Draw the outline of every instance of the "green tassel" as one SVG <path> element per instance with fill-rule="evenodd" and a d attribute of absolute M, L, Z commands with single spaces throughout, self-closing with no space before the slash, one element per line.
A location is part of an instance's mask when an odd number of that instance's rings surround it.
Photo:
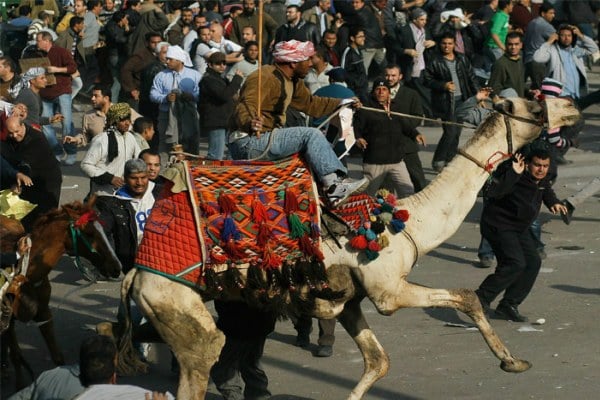
<path fill-rule="evenodd" d="M 369 261 L 372 261 L 379 257 L 379 252 L 374 251 L 367 249 L 365 250 L 365 254 Z"/>
<path fill-rule="evenodd" d="M 292 212 L 288 217 L 288 221 L 290 230 L 290 238 L 298 239 L 308 233 L 310 233 L 306 226 L 303 225 L 298 215 Z"/>

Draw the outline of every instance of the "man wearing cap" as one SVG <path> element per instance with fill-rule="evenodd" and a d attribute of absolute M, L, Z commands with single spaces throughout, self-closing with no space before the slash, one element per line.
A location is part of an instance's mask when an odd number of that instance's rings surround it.
<path fill-rule="evenodd" d="M 226 68 L 226 55 L 220 52 L 216 52 L 209 57 L 207 70 L 200 83 L 200 91 L 202 95 L 199 102 L 199 109 L 201 117 L 201 122 L 202 130 L 209 140 L 208 152 L 206 158 L 213 160 L 223 160 L 226 141 L 226 130 L 229 118 L 234 108 L 234 97 L 237 93 L 243 81 L 243 72 L 236 71 L 230 83 L 223 75 Z"/>
<path fill-rule="evenodd" d="M 387 176 L 393 185 L 392 189 L 398 197 L 405 197 L 414 193 L 414 188 L 404 161 L 405 147 L 410 135 L 417 133 L 415 129 L 418 124 L 419 120 L 407 119 L 388 114 L 392 109 L 392 104 L 396 101 L 391 99 L 389 86 L 385 79 L 380 78 L 374 81 L 371 96 L 367 104 L 371 107 L 385 111 L 380 113 L 358 110 L 355 116 L 355 133 L 357 140 L 357 147 L 363 150 L 363 174 L 370 182 L 365 192 L 373 196 L 380 188 Z"/>
<path fill-rule="evenodd" d="M 170 46 L 167 51 L 167 68 L 155 76 L 150 93 L 150 100 L 159 105 L 158 127 L 159 139 L 159 152 L 166 153 L 170 151 L 173 144 L 180 143 L 184 145 L 184 150 L 193 154 L 198 154 L 199 146 L 198 118 L 196 108 L 196 104 L 199 98 L 199 85 L 201 78 L 200 72 L 193 69 L 189 55 L 180 46 Z M 168 155 L 164 153 L 163 159 L 168 159 Z"/>
<path fill-rule="evenodd" d="M 283 158 L 298 152 L 301 152 L 323 186 L 323 191 L 333 207 L 343 203 L 353 193 L 364 189 L 368 182 L 364 178 L 357 181 L 346 178 L 347 170 L 338 159 L 324 136 L 318 129 L 303 127 L 282 128 L 286 121 L 286 109 L 290 106 L 313 117 L 319 117 L 332 113 L 340 104 L 340 99 L 313 97 L 303 81 L 311 64 L 310 58 L 314 53 L 314 45 L 310 42 L 293 41 L 276 43 L 273 54 L 275 65 L 264 66 L 249 76 L 240 94 L 240 98 L 234 113 L 229 139 L 231 154 L 234 159 L 247 159 L 264 158 L 272 160 Z M 259 116 L 257 108 L 259 93 L 261 97 L 261 111 Z M 258 73 L 262 74 L 262 87 L 258 87 Z"/>
<path fill-rule="evenodd" d="M 100 191 L 111 194 L 115 188 L 121 187 L 124 183 L 122 175 L 126 161 L 137 157 L 140 149 L 134 136 L 129 130 L 131 122 L 131 109 L 127 103 L 117 103 L 111 105 L 106 116 L 106 130 L 92 140 L 90 147 L 81 162 L 81 169 L 91 179 L 90 194 Z"/>
<path fill-rule="evenodd" d="M 20 90 L 19 94 L 15 100 L 15 103 L 21 103 L 26 105 L 28 109 L 27 117 L 24 122 L 40 129 L 40 125 L 46 125 L 62 121 L 62 115 L 57 113 L 50 117 L 42 117 L 42 100 L 40 96 L 40 90 L 47 86 L 46 70 L 41 67 L 33 67 L 23 74 L 22 81 L 26 82 L 27 86 Z"/>
<path fill-rule="evenodd" d="M 396 58 L 399 65 L 404 74 L 406 84 L 418 92 L 422 99 L 423 106 L 428 116 L 432 115 L 431 106 L 431 95 L 429 89 L 425 87 L 423 80 L 423 75 L 426 67 L 424 54 L 428 49 L 432 49 L 435 45 L 435 41 L 433 41 L 429 30 L 426 26 L 427 22 L 427 14 L 422 8 L 414 8 L 410 14 L 410 22 L 402 27 L 397 27 L 396 35 L 398 39 L 393 46 L 396 54 Z"/>

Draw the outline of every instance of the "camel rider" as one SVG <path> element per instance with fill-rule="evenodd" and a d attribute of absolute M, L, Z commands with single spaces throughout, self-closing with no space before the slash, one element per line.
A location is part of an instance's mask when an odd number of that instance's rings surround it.
<path fill-rule="evenodd" d="M 301 152 L 323 186 L 323 192 L 327 197 L 331 206 L 335 207 L 346 201 L 351 194 L 363 190 L 368 184 L 367 179 L 353 180 L 346 177 L 347 170 L 335 154 L 330 144 L 317 128 L 297 127 L 283 128 L 286 121 L 286 110 L 290 106 L 313 117 L 320 117 L 332 113 L 341 103 L 340 99 L 316 97 L 311 95 L 303 80 L 311 66 L 311 56 L 315 53 L 312 42 L 291 41 L 276 43 L 273 55 L 276 64 L 264 66 L 250 75 L 241 90 L 239 101 L 232 118 L 232 130 L 229 135 L 229 143 L 231 154 L 234 159 L 260 159 L 277 160 Z M 258 116 L 258 95 L 261 95 L 261 110 Z M 261 88 L 258 85 L 258 73 L 262 74 Z"/>

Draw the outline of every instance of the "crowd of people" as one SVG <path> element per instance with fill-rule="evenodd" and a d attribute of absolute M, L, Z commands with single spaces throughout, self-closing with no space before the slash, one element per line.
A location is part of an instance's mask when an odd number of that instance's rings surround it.
<path fill-rule="evenodd" d="M 132 268 L 137 247 L 162 178 L 157 174 L 167 163 L 174 144 L 182 145 L 184 153 L 211 159 L 278 159 L 299 152 L 304 155 L 332 208 L 341 204 L 354 192 L 366 190 L 370 195 L 385 186 L 401 198 L 422 190 L 428 184 L 418 152 L 427 140 L 419 130 L 421 120 L 397 117 L 392 112 L 478 125 L 490 110 L 484 105 L 496 96 L 534 99 L 561 97 L 570 99 L 582 110 L 600 100 L 599 90 L 590 94 L 587 72 L 600 56 L 597 31 L 599 1 L 488 0 L 479 2 L 427 0 L 265 0 L 263 17 L 259 18 L 256 2 L 133 0 L 43 0 L 43 6 L 24 0 L 12 17 L 3 22 L 1 34 L 14 40 L 0 57 L 0 95 L 2 167 L 2 188 L 19 185 L 23 198 L 39 206 L 22 222 L 28 231 L 36 217 L 59 204 L 62 169 L 77 164 L 77 147 L 86 149 L 79 166 L 90 180 L 90 194 L 100 195 L 97 205 L 125 271 Z M 545 187 L 544 203 L 569 221 L 575 205 L 551 196 L 557 166 L 569 163 L 565 156 L 583 127 L 583 120 L 572 127 L 546 131 L 530 153 L 509 161 L 498 172 L 500 188 L 488 187 L 482 219 L 481 267 L 491 267 L 495 256 L 499 265 L 476 292 L 485 308 L 502 292 L 506 291 L 496 313 L 508 320 L 525 321 L 517 308 L 532 288 L 544 253 L 536 219 L 542 199 L 539 188 Z M 266 377 L 258 364 L 266 335 L 273 330 L 269 323 L 249 345 L 255 350 L 243 356 L 248 365 L 239 366 L 240 345 L 231 334 L 213 377 L 230 398 L 238 398 L 239 377 L 231 378 L 231 365 L 236 363 L 256 385 L 256 398 L 268 395 Z M 355 149 L 362 157 L 363 179 L 348 178 L 341 135 L 332 124 L 321 126 L 324 118 L 346 103 L 354 108 Z M 440 173 L 456 155 L 461 132 L 460 124 L 445 124 L 430 167 Z M 320 340 L 316 356 L 332 355 L 334 321 L 320 321 Z M 512 214 L 511 206 L 533 191 L 540 196 L 530 214 Z M 311 318 L 297 315 L 298 345 L 304 347 L 310 342 Z M 228 316 L 247 313 L 241 306 L 220 304 L 218 310 L 224 327 Z M 75 129 L 73 110 L 84 104 L 92 105 L 82 118 L 81 129 Z M 208 153 L 200 155 L 202 139 L 208 142 Z M 509 211 L 509 221 L 497 219 Z"/>

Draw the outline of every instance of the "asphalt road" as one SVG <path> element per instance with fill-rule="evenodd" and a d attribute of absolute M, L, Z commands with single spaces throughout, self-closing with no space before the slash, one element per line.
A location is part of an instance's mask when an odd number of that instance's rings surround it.
<path fill-rule="evenodd" d="M 519 324 L 493 319 L 492 324 L 513 354 L 533 362 L 533 369 L 521 374 L 504 373 L 476 330 L 470 329 L 467 317 L 445 309 L 403 309 L 389 317 L 380 316 L 368 301 L 362 302 L 365 313 L 374 331 L 390 356 L 391 366 L 388 375 L 373 386 L 364 399 L 596 399 L 600 390 L 600 324 L 598 320 L 600 301 L 600 235 L 599 231 L 600 202 L 597 194 L 576 210 L 574 221 L 568 226 L 544 209 L 541 215 L 547 256 L 533 291 L 519 309 L 532 320 L 545 319 L 544 325 Z M 279 322 L 267 342 L 264 361 L 274 399 L 341 399 L 346 397 L 359 379 L 363 366 L 362 356 L 341 326 L 337 326 L 333 357 L 317 359 L 311 355 L 317 344 L 306 350 L 294 347 L 295 333 L 290 321 Z M 76 362 L 80 341 L 97 322 L 115 319 L 119 286 L 117 282 L 89 284 L 82 279 L 68 257 L 64 257 L 51 274 L 53 285 L 52 305 L 58 340 L 69 362 Z M 422 257 L 410 276 L 410 280 L 427 286 L 451 288 L 463 287 L 476 288 L 490 271 L 476 267 L 481 204 L 479 200 L 458 231 L 437 249 Z M 560 167 L 555 189 L 561 199 L 580 189 L 600 172 L 600 105 L 588 108 L 580 148 L 570 150 L 566 157 L 574 163 Z M 170 356 L 164 345 L 154 345 L 151 352 L 152 366 L 149 375 L 119 379 L 120 383 L 134 383 L 148 388 L 176 393 L 178 379 L 170 371 Z M 18 325 L 18 333 L 24 355 L 37 373 L 53 367 L 36 326 Z M 87 194 L 88 184 L 77 165 L 64 168 L 63 202 L 81 199 Z M 442 130 L 438 128 L 422 128 L 430 144 L 420 153 L 429 179 L 435 177 L 430 167 L 432 154 Z M 3 399 L 13 392 L 13 380 L 2 381 L 1 395 Z M 600 68 L 596 66 L 590 77 L 596 89 L 600 84 Z M 207 399 L 221 398 L 212 384 Z M 471 135 L 464 130 L 462 142 Z M 316 343 L 316 325 L 311 339 Z"/>

